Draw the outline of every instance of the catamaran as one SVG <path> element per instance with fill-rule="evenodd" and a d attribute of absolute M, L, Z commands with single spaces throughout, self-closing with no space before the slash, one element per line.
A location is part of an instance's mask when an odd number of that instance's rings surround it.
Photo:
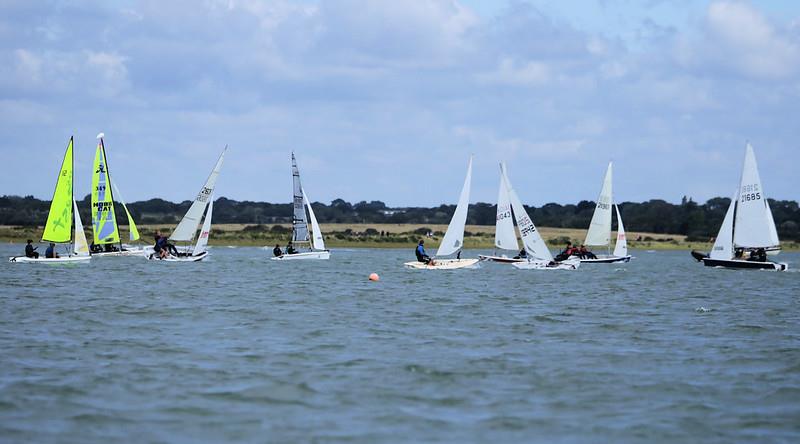
<path fill-rule="evenodd" d="M 460 256 L 463 246 L 463 240 L 468 210 L 471 181 L 472 167 L 472 158 L 471 156 L 468 165 L 467 173 L 457 206 L 435 256 L 432 262 L 428 264 L 419 261 L 407 262 L 404 264 L 407 268 L 416 269 L 456 269 L 468 267 L 475 265 L 479 259 L 461 259 Z M 455 255 L 457 258 L 440 259 L 440 257 Z"/>
<path fill-rule="evenodd" d="M 524 262 L 526 259 L 522 256 L 515 231 L 512 209 L 510 203 L 507 188 L 505 182 L 505 163 L 500 164 L 501 171 L 496 214 L 495 249 L 494 255 L 479 255 L 479 259 L 483 261 L 491 261 L 501 263 L 505 263 Z M 513 252 L 514 256 L 510 257 L 502 251 Z"/>
<path fill-rule="evenodd" d="M 137 248 L 123 245 L 118 224 L 116 218 L 114 203 L 114 193 L 125 211 L 128 221 L 130 242 L 134 242 L 140 239 L 138 230 L 132 216 L 125 203 L 120 197 L 116 184 L 112 181 L 108 165 L 104 143 L 104 134 L 100 133 L 96 136 L 99 141 L 97 146 L 93 169 L 91 203 L 93 235 L 92 254 L 96 256 L 128 256 L 141 255 L 143 251 L 142 247 Z M 107 246 L 104 250 L 103 245 Z"/>
<path fill-rule="evenodd" d="M 610 263 L 629 262 L 631 258 L 627 251 L 627 241 L 618 205 L 613 201 L 612 186 L 612 177 L 613 163 L 609 162 L 601 190 L 586 237 L 584 245 L 589 246 L 604 246 L 608 249 L 607 254 L 601 254 L 591 258 L 581 258 L 581 263 Z M 610 250 L 612 224 L 612 205 L 616 214 L 618 225 L 616 244 L 612 254 Z"/>
<path fill-rule="evenodd" d="M 53 263 L 82 262 L 90 260 L 89 250 L 74 194 L 73 185 L 74 171 L 73 138 L 71 137 L 63 159 L 52 201 L 42 238 L 42 242 L 50 242 L 58 244 L 68 244 L 67 254 L 52 258 L 40 257 L 36 258 L 23 256 L 9 258 L 9 262 L 22 263 Z"/>
<path fill-rule="evenodd" d="M 196 262 L 205 259 L 208 255 L 207 247 L 211 226 L 213 207 L 213 191 L 227 150 L 226 146 L 209 176 L 187 212 L 168 238 L 172 241 L 185 243 L 185 245 L 177 248 L 178 254 L 170 254 L 165 258 L 160 260 L 169 262 Z M 159 256 L 152 247 L 145 249 L 144 256 L 151 260 L 159 260 Z M 200 233 L 194 246 L 191 245 L 195 238 L 200 221 L 205 212 L 205 216 Z"/>
<path fill-rule="evenodd" d="M 294 154 L 292 152 L 293 200 L 292 241 L 293 245 L 300 245 L 307 244 L 310 250 L 272 257 L 271 259 L 280 261 L 289 260 L 314 259 L 326 260 L 330 258 L 330 251 L 325 249 L 324 240 L 310 201 L 301 184 L 299 172 Z M 311 236 L 309 236 L 309 221 L 311 226 Z M 308 213 L 308 218 L 306 215 L 306 210 Z"/>
<path fill-rule="evenodd" d="M 693 251 L 692 255 L 707 266 L 731 268 L 760 269 L 783 271 L 788 270 L 788 264 L 767 261 L 767 251 L 780 251 L 780 243 L 771 211 L 761 183 L 753 147 L 748 143 L 746 149 L 739 186 L 733 196 L 710 254 L 706 255 Z"/>
<path fill-rule="evenodd" d="M 575 258 L 569 258 L 563 261 L 555 261 L 541 236 L 528 215 L 516 192 L 511 185 L 506 173 L 505 165 L 501 163 L 501 170 L 502 182 L 505 186 L 509 201 L 522 241 L 526 255 L 524 261 L 511 263 L 515 267 L 521 269 L 553 270 L 557 269 L 574 270 L 580 266 L 580 260 Z"/>

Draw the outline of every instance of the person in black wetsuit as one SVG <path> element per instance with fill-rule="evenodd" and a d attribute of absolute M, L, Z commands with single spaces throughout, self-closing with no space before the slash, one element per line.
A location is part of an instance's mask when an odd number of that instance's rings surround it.
<path fill-rule="evenodd" d="M 25 256 L 29 258 L 39 259 L 39 253 L 35 251 L 38 247 L 33 247 L 31 239 L 27 239 L 27 244 L 25 248 Z"/>
<path fill-rule="evenodd" d="M 276 244 L 274 250 L 273 248 L 273 253 L 275 257 L 278 257 L 283 255 L 283 253 L 281 249 L 278 244 Z"/>
<path fill-rule="evenodd" d="M 420 240 L 415 250 L 415 254 L 418 261 L 430 265 L 434 265 L 434 262 L 432 258 L 426 254 L 424 247 L 424 240 Z"/>
<path fill-rule="evenodd" d="M 296 254 L 297 252 L 294 248 L 291 241 L 287 245 L 286 250 L 286 254 Z"/>
<path fill-rule="evenodd" d="M 526 259 L 527 257 L 527 253 L 525 249 L 526 248 L 524 248 L 520 250 L 518 255 L 513 258 L 514 259 Z"/>
<path fill-rule="evenodd" d="M 751 252 L 750 258 L 749 260 L 751 261 L 762 262 L 767 262 L 767 257 L 766 252 L 764 248 L 760 248 L 755 251 Z"/>

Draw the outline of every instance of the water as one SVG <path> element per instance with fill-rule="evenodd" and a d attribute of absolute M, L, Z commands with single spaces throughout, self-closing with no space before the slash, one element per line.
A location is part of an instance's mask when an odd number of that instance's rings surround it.
<path fill-rule="evenodd" d="M 271 252 L 253 248 L 214 248 L 208 261 L 195 264 L 154 263 L 138 258 L 94 258 L 89 265 L 49 266 L 4 263 L 0 268 L 0 437 L 5 441 L 58 442 L 263 442 L 547 442 L 662 441 L 695 442 L 798 442 L 800 438 L 800 273 L 714 270 L 697 265 L 686 252 L 637 252 L 631 264 L 586 266 L 575 272 L 522 271 L 492 263 L 474 271 L 426 272 L 404 270 L 400 263 L 411 258 L 413 246 L 407 250 L 336 250 L 330 262 L 278 263 L 266 260 Z M 800 266 L 800 254 L 781 254 L 782 260 Z M 21 246 L 0 246 L 3 257 L 17 253 Z M 371 271 L 382 276 L 377 284 L 366 279 Z"/>

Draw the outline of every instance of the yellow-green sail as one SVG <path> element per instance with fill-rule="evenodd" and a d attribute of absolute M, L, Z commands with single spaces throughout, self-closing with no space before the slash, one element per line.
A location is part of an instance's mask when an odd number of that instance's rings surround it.
<path fill-rule="evenodd" d="M 45 228 L 43 233 L 42 240 L 45 241 L 59 243 L 66 243 L 71 241 L 72 237 L 73 207 L 73 140 L 71 137 L 63 159 Z"/>
<path fill-rule="evenodd" d="M 138 230 L 136 226 L 133 218 L 124 202 L 122 202 L 123 207 L 125 210 L 128 219 L 130 235 L 130 241 L 137 241 L 140 237 Z"/>
<path fill-rule="evenodd" d="M 92 181 L 91 208 L 94 243 L 99 245 L 104 244 L 120 243 L 119 232 L 116 221 L 111 188 L 107 167 L 103 143 L 102 138 L 97 147 L 94 165 L 94 171 Z"/>

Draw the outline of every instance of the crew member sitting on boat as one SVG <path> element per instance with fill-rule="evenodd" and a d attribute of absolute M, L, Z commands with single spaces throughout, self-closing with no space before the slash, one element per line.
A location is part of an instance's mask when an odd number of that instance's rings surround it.
<path fill-rule="evenodd" d="M 581 245 L 580 249 L 579 250 L 578 255 L 580 259 L 597 259 L 597 256 L 586 248 L 585 245 Z"/>
<path fill-rule="evenodd" d="M 110 244 L 105 244 L 104 247 L 104 251 L 107 252 L 116 252 L 119 250 L 114 245 Z"/>
<path fill-rule="evenodd" d="M 155 241 L 154 248 L 155 253 L 159 256 L 160 259 L 164 259 L 167 257 L 168 253 L 166 246 L 165 247 L 166 242 L 166 238 L 161 235 L 160 231 L 157 230 L 154 236 Z"/>
<path fill-rule="evenodd" d="M 749 261 L 763 262 L 767 262 L 767 257 L 766 252 L 764 248 L 760 248 L 758 249 L 750 252 L 750 256 Z"/>
<path fill-rule="evenodd" d="M 567 242 L 565 249 L 555 257 L 555 261 L 562 261 L 568 259 L 570 255 L 574 254 L 574 249 L 571 243 L 572 242 Z"/>
<path fill-rule="evenodd" d="M 60 256 L 55 251 L 55 243 L 50 243 L 45 253 L 46 254 L 46 258 L 59 258 Z"/>
<path fill-rule="evenodd" d="M 100 245 L 98 245 L 93 242 L 90 246 L 90 252 L 93 253 L 99 253 L 103 251 L 103 247 Z"/>
<path fill-rule="evenodd" d="M 279 244 L 276 244 L 275 248 L 273 249 L 273 253 L 275 257 L 278 257 L 283 255 L 283 253 L 280 247 L 279 248 Z"/>
<path fill-rule="evenodd" d="M 435 265 L 435 264 L 432 258 L 426 254 L 424 247 L 424 240 L 420 240 L 415 250 L 416 257 L 419 262 L 422 262 L 428 265 Z"/>
<path fill-rule="evenodd" d="M 513 258 L 514 259 L 526 259 L 527 257 L 527 253 L 525 249 L 526 248 L 522 248 L 518 254 L 518 255 Z"/>
<path fill-rule="evenodd" d="M 290 242 L 292 241 L 288 242 L 286 249 L 286 254 L 292 255 L 290 254 L 296 254 L 297 252 L 294 248 L 292 242 Z"/>
<path fill-rule="evenodd" d="M 27 239 L 27 244 L 25 248 L 25 255 L 27 258 L 31 258 L 38 259 L 39 257 L 39 253 L 35 251 L 38 247 L 33 247 L 31 239 Z"/>

